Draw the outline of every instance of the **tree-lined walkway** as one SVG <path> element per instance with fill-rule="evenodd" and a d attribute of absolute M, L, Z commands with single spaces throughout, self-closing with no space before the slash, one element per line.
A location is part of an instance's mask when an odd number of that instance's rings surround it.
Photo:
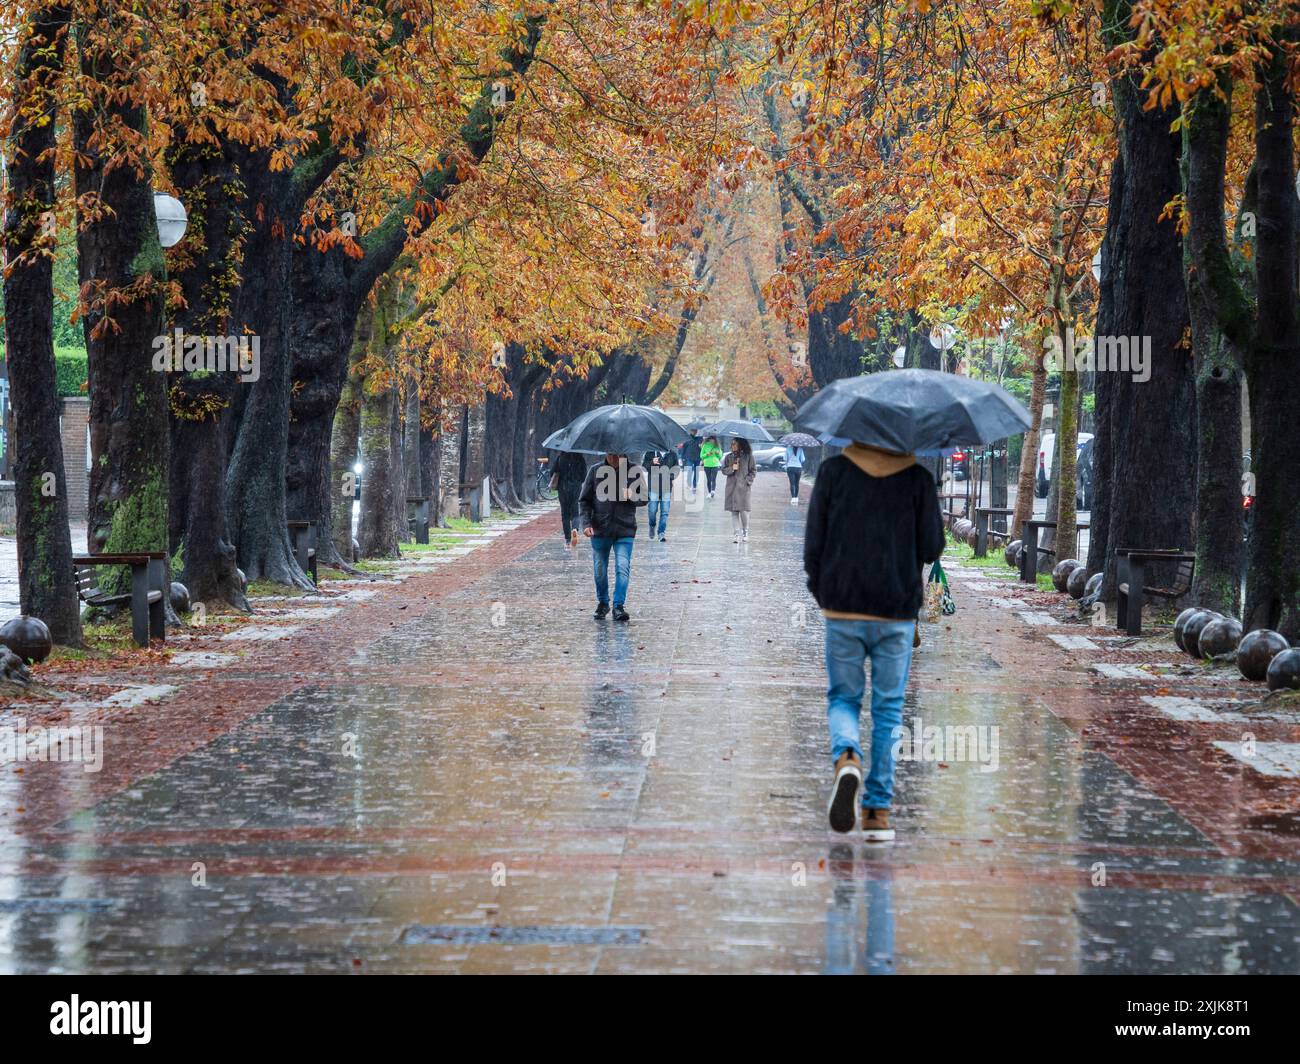
<path fill-rule="evenodd" d="M 404 582 L 353 586 L 316 606 L 293 600 L 263 627 L 302 627 L 233 661 L 196 657 L 104 677 L 73 718 L 105 726 L 103 771 L 40 763 L 0 768 L 7 825 L 0 844 L 0 966 L 6 970 L 571 971 L 1294 971 L 1300 958 L 1300 849 L 1294 817 L 1300 782 L 1283 770 L 1300 730 L 1284 713 L 1248 725 L 1268 760 L 1249 763 L 1225 747 L 1242 739 L 1241 687 L 1134 667 L 1177 658 L 1067 623 L 1056 599 L 953 565 L 958 615 L 923 630 L 904 722 L 984 731 L 983 760 L 911 760 L 899 766 L 898 843 L 873 847 L 826 831 L 827 763 L 820 620 L 804 588 L 800 559 L 804 510 L 787 506 L 784 476 L 759 476 L 749 544 L 736 546 L 719 497 L 692 514 L 675 505 L 667 543 L 637 541 L 628 626 L 593 621 L 589 549 L 566 550 L 553 511 L 504 529 L 463 557 L 419 562 Z M 156 701 L 106 707 L 112 686 Z M 181 653 L 224 654 L 209 638 Z"/>

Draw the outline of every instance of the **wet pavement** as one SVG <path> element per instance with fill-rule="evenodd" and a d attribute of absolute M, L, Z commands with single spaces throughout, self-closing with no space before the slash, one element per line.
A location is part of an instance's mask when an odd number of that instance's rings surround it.
<path fill-rule="evenodd" d="M 466 551 L 404 563 L 402 580 L 335 585 L 329 597 L 268 604 L 260 638 L 192 638 L 171 661 L 105 677 L 56 719 L 104 729 L 102 770 L 52 763 L 0 765 L 0 971 L 574 972 L 1294 972 L 1300 969 L 1300 729 L 1294 716 L 1246 708 L 1259 689 L 1181 665 L 1167 639 L 1133 643 L 1070 619 L 1060 600 L 975 569 L 950 566 L 959 613 L 922 629 L 904 716 L 919 742 L 899 768 L 895 845 L 870 845 L 825 829 L 828 777 L 820 619 L 804 589 L 800 560 L 804 509 L 787 506 L 784 476 L 759 475 L 749 544 L 734 545 L 720 496 L 695 514 L 675 505 L 667 543 L 637 540 L 627 626 L 593 621 L 589 548 L 566 549 L 555 511 L 535 512 L 491 528 Z M 0 722 L 52 723 L 47 710 L 7 706 Z"/>

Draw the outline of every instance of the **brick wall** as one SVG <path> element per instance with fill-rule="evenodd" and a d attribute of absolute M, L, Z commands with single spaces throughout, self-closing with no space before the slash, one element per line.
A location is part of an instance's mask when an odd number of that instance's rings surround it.
<path fill-rule="evenodd" d="M 88 398 L 71 397 L 62 399 L 61 428 L 65 473 L 69 496 L 68 502 L 69 520 L 73 522 L 85 522 L 88 514 L 88 497 L 89 485 L 87 469 L 88 453 L 87 431 L 89 402 Z"/>

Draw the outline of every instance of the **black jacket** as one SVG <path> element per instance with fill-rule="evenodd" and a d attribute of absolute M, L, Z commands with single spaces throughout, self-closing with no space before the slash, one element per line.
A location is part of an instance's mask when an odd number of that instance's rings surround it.
<path fill-rule="evenodd" d="M 697 437 L 692 437 L 682 444 L 682 459 L 683 463 L 688 465 L 695 464 L 700 464 L 701 458 L 701 449 L 702 441 Z"/>
<path fill-rule="evenodd" d="M 629 462 L 619 468 L 602 461 L 588 471 L 579 497 L 580 525 L 584 528 L 591 527 L 597 537 L 616 538 L 635 537 L 637 533 L 636 509 L 648 503 L 647 479 L 642 468 Z"/>
<path fill-rule="evenodd" d="M 648 477 L 649 491 L 661 497 L 671 495 L 672 483 L 677 471 L 678 457 L 674 450 L 659 452 L 650 449 L 643 456 L 642 463 Z M 654 461 L 655 455 L 659 455 L 659 464 L 655 466 Z"/>
<path fill-rule="evenodd" d="M 560 494 L 576 498 L 584 484 L 588 466 L 586 457 L 576 452 L 560 452 L 551 463 L 551 471 L 557 482 L 556 488 Z"/>
<path fill-rule="evenodd" d="M 940 557 L 945 542 L 934 480 L 925 468 L 916 464 L 887 477 L 871 477 L 842 455 L 823 462 L 816 476 L 806 524 L 804 562 L 810 592 L 823 609 L 901 620 L 915 619 L 924 599 L 919 567 Z"/>

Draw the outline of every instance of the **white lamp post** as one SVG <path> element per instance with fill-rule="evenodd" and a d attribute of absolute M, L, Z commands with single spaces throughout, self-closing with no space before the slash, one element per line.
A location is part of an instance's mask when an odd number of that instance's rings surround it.
<path fill-rule="evenodd" d="M 183 204 L 176 198 L 168 194 L 155 191 L 153 197 L 160 245 L 164 248 L 174 247 L 183 237 L 187 227 L 187 215 Z"/>

